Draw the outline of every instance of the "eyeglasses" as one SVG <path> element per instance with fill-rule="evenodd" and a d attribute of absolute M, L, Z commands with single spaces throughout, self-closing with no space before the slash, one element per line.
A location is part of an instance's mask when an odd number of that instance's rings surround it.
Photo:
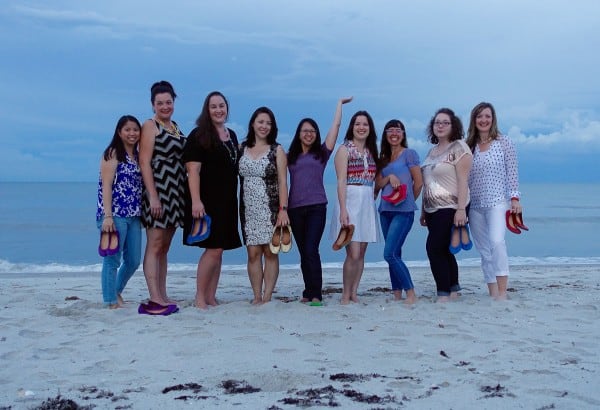
<path fill-rule="evenodd" d="M 400 134 L 404 131 L 400 128 L 389 128 L 384 131 L 388 134 L 392 134 L 394 133 L 399 134 Z"/>
<path fill-rule="evenodd" d="M 451 125 L 451 122 L 449 121 L 435 121 L 434 124 L 434 126 L 441 127 L 445 127 Z"/>
<path fill-rule="evenodd" d="M 306 134 L 316 134 L 316 130 L 310 129 L 303 129 L 302 128 L 301 133 Z"/>

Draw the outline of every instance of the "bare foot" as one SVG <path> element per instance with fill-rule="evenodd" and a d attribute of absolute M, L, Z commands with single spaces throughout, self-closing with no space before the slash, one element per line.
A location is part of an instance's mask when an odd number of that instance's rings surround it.
<path fill-rule="evenodd" d="M 253 305 L 262 305 L 263 303 L 262 299 L 255 299 L 257 298 L 253 299 L 250 303 Z"/>
<path fill-rule="evenodd" d="M 120 307 L 122 307 L 125 303 L 123 298 L 122 298 L 121 294 L 117 294 L 117 301 Z"/>
<path fill-rule="evenodd" d="M 402 299 L 402 291 L 400 290 L 396 290 L 394 291 L 393 292 L 394 296 L 394 300 L 397 301 L 403 300 Z"/>
<path fill-rule="evenodd" d="M 415 293 L 414 289 L 411 289 L 406 292 L 406 298 L 404 302 L 403 303 L 407 305 L 412 305 L 416 303 L 418 299 Z"/>
<path fill-rule="evenodd" d="M 308 303 L 309 301 L 309 299 L 308 298 L 304 298 L 304 297 L 299 301 L 302 303 Z"/>
<path fill-rule="evenodd" d="M 450 299 L 453 300 L 458 300 L 461 295 L 459 292 L 451 292 L 450 295 Z"/>
<path fill-rule="evenodd" d="M 204 299 L 196 297 L 193 305 L 199 309 L 205 310 L 208 309 L 208 305 Z"/>
<path fill-rule="evenodd" d="M 118 303 L 116 304 L 110 304 L 109 303 L 108 308 L 112 310 L 120 308 L 121 307 Z"/>
<path fill-rule="evenodd" d="M 354 295 L 350 297 L 350 301 L 354 302 L 355 303 L 360 303 L 358 296 Z"/>
<path fill-rule="evenodd" d="M 495 298 L 494 296 L 494 300 L 499 301 L 504 301 L 508 300 L 508 295 L 505 293 L 499 293 Z"/>
<path fill-rule="evenodd" d="M 350 299 L 348 298 L 343 298 L 340 300 L 340 304 L 344 305 L 348 305 L 350 303 Z"/>
<path fill-rule="evenodd" d="M 450 297 L 446 296 L 439 296 L 436 301 L 436 303 L 446 303 L 450 301 Z"/>

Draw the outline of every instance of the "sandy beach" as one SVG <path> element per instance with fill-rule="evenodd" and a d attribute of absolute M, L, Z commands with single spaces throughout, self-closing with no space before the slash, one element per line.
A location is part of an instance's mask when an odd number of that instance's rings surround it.
<path fill-rule="evenodd" d="M 550 409 L 589 409 L 600 407 L 600 281 L 598 265 L 512 266 L 509 302 L 491 302 L 478 267 L 461 267 L 462 296 L 458 302 L 434 304 L 434 283 L 428 268 L 410 269 L 420 301 L 410 308 L 392 300 L 387 269 L 366 269 L 358 292 L 362 303 L 340 306 L 341 269 L 327 269 L 324 275 L 325 306 L 315 308 L 298 302 L 303 284 L 298 270 L 281 271 L 275 301 L 262 306 L 250 306 L 251 292 L 246 271 L 223 272 L 217 296 L 222 305 L 203 312 L 193 307 L 195 272 L 171 274 L 168 279 L 170 296 L 180 301 L 181 311 L 168 317 L 137 315 L 138 303 L 148 297 L 142 273 L 136 273 L 125 292 L 126 308 L 112 311 L 102 307 L 99 273 L 50 277 L 43 275 L 2 275 L 0 284 L 0 409 L 62 408 L 57 404 L 77 404 L 81 408 L 110 409 L 172 409 L 187 408 L 278 409 L 337 407 L 363 409 L 494 409 L 499 408 Z"/>

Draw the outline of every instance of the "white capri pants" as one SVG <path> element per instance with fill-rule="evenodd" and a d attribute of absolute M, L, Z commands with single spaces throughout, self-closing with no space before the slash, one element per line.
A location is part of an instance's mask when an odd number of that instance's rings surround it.
<path fill-rule="evenodd" d="M 493 207 L 485 208 L 470 208 L 469 215 L 469 223 L 473 240 L 476 247 L 481 256 L 481 266 L 484 277 L 485 283 L 496 283 L 496 276 L 509 276 L 509 271 L 508 258 L 505 237 L 506 228 L 505 215 L 508 206 L 505 202 Z"/>

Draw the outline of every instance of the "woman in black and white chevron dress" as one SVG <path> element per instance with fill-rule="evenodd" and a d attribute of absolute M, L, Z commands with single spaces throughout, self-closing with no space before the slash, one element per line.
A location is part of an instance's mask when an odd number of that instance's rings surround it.
<path fill-rule="evenodd" d="M 158 312 L 162 307 L 176 303 L 169 299 L 166 292 L 167 256 L 176 228 L 183 225 L 186 178 L 185 168 L 182 161 L 182 154 L 186 139 L 175 122 L 171 119 L 174 109 L 175 91 L 168 81 L 160 81 L 151 86 L 151 101 L 155 115 L 143 124 L 140 145 L 140 166 L 144 184 L 144 191 L 142 209 L 142 222 L 146 230 L 147 241 L 144 257 L 143 268 L 149 292 L 149 302 L 158 305 Z"/>

